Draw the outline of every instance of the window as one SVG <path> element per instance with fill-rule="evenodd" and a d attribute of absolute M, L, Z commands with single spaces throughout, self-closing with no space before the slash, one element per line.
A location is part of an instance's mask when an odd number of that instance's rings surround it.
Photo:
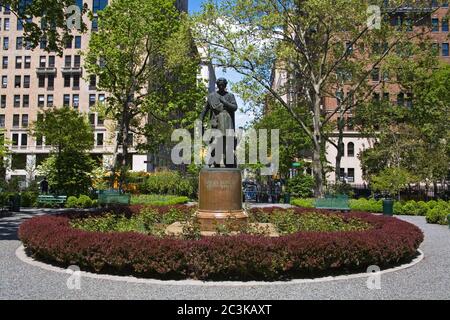
<path fill-rule="evenodd" d="M 48 59 L 49 57 L 48 62 L 48 67 L 50 68 L 54 68 L 55 66 L 55 56 L 49 56 Z"/>
<path fill-rule="evenodd" d="M 72 40 L 74 39 L 70 38 L 66 40 L 65 47 L 67 49 L 71 49 L 72 47 Z"/>
<path fill-rule="evenodd" d="M 390 100 L 390 96 L 389 92 L 384 92 L 383 95 L 383 101 L 389 102 Z"/>
<path fill-rule="evenodd" d="M 16 50 L 20 50 L 23 49 L 24 45 L 23 44 L 23 37 L 17 37 L 16 40 Z"/>
<path fill-rule="evenodd" d="M 77 49 L 81 49 L 81 36 L 76 36 L 75 39 L 75 48 Z"/>
<path fill-rule="evenodd" d="M 14 95 L 14 108 L 19 108 L 20 106 L 20 95 Z"/>
<path fill-rule="evenodd" d="M 104 116 L 100 115 L 98 115 L 97 120 L 97 126 L 103 126 L 104 124 Z"/>
<path fill-rule="evenodd" d="M 432 18 L 432 32 L 438 32 L 439 30 L 439 19 L 437 18 Z"/>
<path fill-rule="evenodd" d="M 15 76 L 14 87 L 15 88 L 20 88 L 21 86 L 21 76 L 19 75 L 17 76 Z"/>
<path fill-rule="evenodd" d="M 72 104 L 74 108 L 78 108 L 79 106 L 79 96 L 78 94 L 74 94 L 72 97 Z"/>
<path fill-rule="evenodd" d="M 406 98 L 406 107 L 411 108 L 412 108 L 413 104 L 413 98 L 412 93 L 407 93 Z"/>
<path fill-rule="evenodd" d="M 354 128 L 354 121 L 352 117 L 348 117 L 347 120 L 347 130 L 352 131 Z"/>
<path fill-rule="evenodd" d="M 10 29 L 10 19 L 8 18 L 4 18 L 4 31 L 9 31 Z"/>
<path fill-rule="evenodd" d="M 5 116 L 6 115 L 2 114 L 0 116 L 0 128 L 5 128 Z"/>
<path fill-rule="evenodd" d="M 63 99 L 63 106 L 70 106 L 70 95 L 68 94 L 64 94 Z"/>
<path fill-rule="evenodd" d="M 353 168 L 348 168 L 348 174 L 347 179 L 348 177 L 348 182 L 352 182 L 351 183 L 355 181 L 355 169 Z"/>
<path fill-rule="evenodd" d="M 10 14 L 11 10 L 10 12 L 10 4 L 6 4 L 4 8 L 4 14 Z"/>
<path fill-rule="evenodd" d="M 441 23 L 441 28 L 442 32 L 448 32 L 449 30 L 449 23 L 448 19 L 443 19 Z"/>
<path fill-rule="evenodd" d="M 3 69 L 7 69 L 8 67 L 8 57 L 6 56 L 5 55 L 2 59 L 2 67 Z"/>
<path fill-rule="evenodd" d="M 38 87 L 40 88 L 44 88 L 45 86 L 45 76 L 40 75 L 38 78 Z"/>
<path fill-rule="evenodd" d="M 434 9 L 435 8 L 439 6 L 438 2 L 440 1 L 437 0 L 433 0 L 431 1 L 431 5 Z"/>
<path fill-rule="evenodd" d="M 102 133 L 97 133 L 97 146 L 103 146 L 104 144 L 104 134 Z"/>
<path fill-rule="evenodd" d="M 93 0 L 93 4 L 92 5 L 94 14 L 95 13 L 99 11 L 102 10 L 107 6 L 108 2 L 108 0 Z"/>
<path fill-rule="evenodd" d="M 54 96 L 50 94 L 47 97 L 47 107 L 53 107 L 54 105 Z"/>
<path fill-rule="evenodd" d="M 22 58 L 23 57 L 20 56 L 16 57 L 15 68 L 17 69 L 21 69 L 22 67 Z"/>
<path fill-rule="evenodd" d="M 73 88 L 75 89 L 79 89 L 80 85 L 80 76 L 78 75 L 74 75 L 73 78 Z"/>
<path fill-rule="evenodd" d="M 45 68 L 46 66 L 46 56 L 40 56 L 39 65 L 40 68 Z"/>
<path fill-rule="evenodd" d="M 23 84 L 24 88 L 30 88 L 30 75 L 25 75 L 24 78 L 24 82 Z"/>
<path fill-rule="evenodd" d="M 38 95 L 38 107 L 44 107 L 45 102 L 45 98 L 44 95 Z"/>
<path fill-rule="evenodd" d="M 96 95 L 94 94 L 90 94 L 89 97 L 89 106 L 91 107 L 95 105 L 96 103 Z"/>
<path fill-rule="evenodd" d="M 72 57 L 69 55 L 70 56 L 65 56 L 65 66 L 66 68 L 70 68 L 71 66 Z"/>
<path fill-rule="evenodd" d="M 29 123 L 28 120 L 28 114 L 23 114 L 22 117 L 22 126 L 23 128 L 27 128 Z"/>
<path fill-rule="evenodd" d="M 23 96 L 22 100 L 23 98 L 22 104 L 23 102 L 22 106 L 23 108 L 27 108 L 29 107 L 29 103 L 30 99 L 29 100 L 29 95 L 23 95 Z"/>
<path fill-rule="evenodd" d="M 98 97 L 99 104 L 104 104 L 105 100 L 105 95 L 103 94 L 99 94 Z"/>
<path fill-rule="evenodd" d="M 7 84 L 8 82 L 7 76 L 2 76 L 2 88 L 7 88 Z"/>
<path fill-rule="evenodd" d="M 28 142 L 28 135 L 24 133 L 22 133 L 21 138 L 21 146 L 27 146 Z"/>
<path fill-rule="evenodd" d="M 71 83 L 71 77 L 69 75 L 65 75 L 64 78 L 64 87 L 70 87 Z"/>
<path fill-rule="evenodd" d="M 53 75 L 49 75 L 48 78 L 47 89 L 49 90 L 53 90 L 54 86 L 54 80 L 55 76 Z"/>
<path fill-rule="evenodd" d="M 15 133 L 13 134 L 12 135 L 12 146 L 18 146 L 19 144 L 19 134 Z"/>
<path fill-rule="evenodd" d="M 17 127 L 15 128 L 19 127 L 20 123 L 20 115 L 18 114 L 14 114 L 13 117 L 13 127 Z"/>
<path fill-rule="evenodd" d="M 449 43 L 442 43 L 442 56 L 447 56 L 445 57 L 449 56 Z"/>
<path fill-rule="evenodd" d="M 89 121 L 92 126 L 95 126 L 95 113 L 90 113 L 89 116 Z"/>
<path fill-rule="evenodd" d="M 403 93 L 399 93 L 397 96 L 397 106 L 404 106 L 404 95 Z"/>
<path fill-rule="evenodd" d="M 94 89 L 96 88 L 96 77 L 95 75 L 91 75 L 89 79 L 89 86 L 91 90 L 91 88 Z"/>
<path fill-rule="evenodd" d="M 99 18 L 95 17 L 92 19 L 91 30 L 94 32 L 98 30 L 98 19 Z"/>
<path fill-rule="evenodd" d="M 47 46 L 47 39 L 43 38 L 40 40 L 39 48 L 40 46 L 40 49 L 45 49 Z"/>
<path fill-rule="evenodd" d="M 9 39 L 8 37 L 4 37 L 3 40 L 3 50 L 8 50 L 9 48 Z"/>
<path fill-rule="evenodd" d="M 380 72 L 379 68 L 375 68 L 371 71 L 371 75 L 372 81 L 377 82 L 380 80 Z"/>
<path fill-rule="evenodd" d="M 355 153 L 355 147 L 353 142 L 349 142 L 347 146 L 347 156 L 350 157 L 354 157 Z"/>
<path fill-rule="evenodd" d="M 74 66 L 75 68 L 79 68 L 81 65 L 81 59 L 80 55 L 75 55 L 74 58 Z"/>
<path fill-rule="evenodd" d="M 31 58 L 30 56 L 26 56 L 25 59 L 24 68 L 26 69 L 30 69 L 31 67 Z"/>
<path fill-rule="evenodd" d="M 36 146 L 42 146 L 43 144 L 43 137 L 39 135 L 37 136 L 36 137 Z"/>
<path fill-rule="evenodd" d="M 2 108 L 6 108 L 6 102 L 7 98 L 6 95 L 1 95 L 0 102 L 0 107 Z"/>
<path fill-rule="evenodd" d="M 344 181 L 345 177 L 345 168 L 340 168 L 339 179 L 340 181 Z"/>

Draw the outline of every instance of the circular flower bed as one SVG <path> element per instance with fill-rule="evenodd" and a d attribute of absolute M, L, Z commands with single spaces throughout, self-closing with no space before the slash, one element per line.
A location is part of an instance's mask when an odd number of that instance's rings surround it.
<path fill-rule="evenodd" d="M 110 213 L 123 215 L 129 219 L 142 213 L 142 206 L 130 206 L 105 210 L 101 209 L 88 213 L 73 212 L 62 215 L 37 217 L 29 220 L 22 224 L 19 230 L 19 235 L 28 253 L 37 259 L 62 266 L 77 265 L 83 270 L 105 273 L 164 279 L 241 280 L 279 280 L 351 273 L 365 271 L 370 264 L 385 268 L 407 262 L 416 256 L 418 247 L 423 240 L 423 233 L 416 226 L 392 217 L 376 216 L 368 213 L 356 212 L 343 214 L 320 210 L 295 208 L 289 212 L 298 215 L 315 213 L 314 217 L 322 215 L 342 222 L 359 221 L 354 231 L 314 231 L 317 224 L 322 230 L 321 223 L 305 224 L 306 231 L 298 231 L 273 238 L 257 235 L 246 234 L 206 237 L 195 240 L 189 240 L 170 237 L 161 237 L 135 232 L 96 232 L 81 230 L 73 226 L 75 222 L 89 218 L 98 218 Z M 272 214 L 279 214 L 282 208 L 252 209 L 250 215 L 254 217 L 270 218 Z M 173 214 L 174 208 L 183 212 L 192 212 L 187 206 L 152 208 L 162 215 Z"/>

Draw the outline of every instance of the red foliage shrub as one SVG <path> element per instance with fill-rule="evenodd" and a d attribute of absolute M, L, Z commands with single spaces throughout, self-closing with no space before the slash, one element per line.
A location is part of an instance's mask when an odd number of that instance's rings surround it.
<path fill-rule="evenodd" d="M 301 232 L 277 238 L 246 235 L 222 237 L 205 237 L 200 240 L 182 240 L 171 238 L 162 239 L 136 233 L 110 233 L 88 232 L 71 228 L 69 221 L 75 217 L 79 218 L 81 214 L 76 212 L 57 216 L 42 216 L 31 219 L 22 224 L 19 230 L 19 236 L 28 252 L 35 258 L 66 267 L 70 265 L 78 265 L 82 270 L 165 279 L 183 279 L 188 278 L 208 280 L 276 280 L 300 277 L 311 277 L 365 271 L 368 266 L 375 265 L 384 268 L 408 261 L 414 257 L 420 244 L 423 240 L 423 233 L 416 226 L 392 217 L 377 216 L 361 212 L 353 212 L 343 215 L 349 218 L 359 218 L 374 226 L 370 230 L 353 232 Z M 142 206 L 132 206 L 106 210 L 130 215 L 138 213 Z M 295 208 L 299 214 L 318 210 Z M 168 207 L 157 209 L 162 213 L 167 211 Z M 103 214 L 105 210 L 97 210 L 94 214 Z M 274 210 L 269 208 L 262 211 L 270 212 Z M 331 212 L 321 210 L 325 215 Z"/>

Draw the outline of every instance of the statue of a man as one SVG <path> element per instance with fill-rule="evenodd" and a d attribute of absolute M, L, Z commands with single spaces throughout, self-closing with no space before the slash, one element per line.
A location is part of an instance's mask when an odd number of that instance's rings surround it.
<path fill-rule="evenodd" d="M 230 167 L 232 168 L 236 167 L 236 162 L 234 154 L 236 144 L 234 138 L 232 141 L 232 145 L 226 138 L 227 130 L 235 130 L 235 112 L 237 111 L 238 107 L 235 97 L 233 94 L 226 91 L 227 85 L 228 84 L 227 80 L 223 78 L 219 78 L 216 83 L 219 91 L 209 94 L 205 108 L 201 115 L 202 122 L 204 122 L 206 116 L 209 112 L 210 118 L 211 128 L 219 130 L 221 132 L 223 141 L 223 150 L 222 154 L 226 167 Z M 226 159 L 226 150 L 233 150 L 233 159 Z M 214 166 L 219 167 L 221 163 L 214 163 Z"/>

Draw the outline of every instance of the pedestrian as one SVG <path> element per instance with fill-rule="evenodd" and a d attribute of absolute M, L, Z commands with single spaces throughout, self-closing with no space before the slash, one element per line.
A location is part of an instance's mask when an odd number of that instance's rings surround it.
<path fill-rule="evenodd" d="M 41 181 L 40 185 L 41 193 L 44 194 L 48 194 L 48 191 L 49 185 L 46 177 L 44 177 L 43 181 Z"/>

